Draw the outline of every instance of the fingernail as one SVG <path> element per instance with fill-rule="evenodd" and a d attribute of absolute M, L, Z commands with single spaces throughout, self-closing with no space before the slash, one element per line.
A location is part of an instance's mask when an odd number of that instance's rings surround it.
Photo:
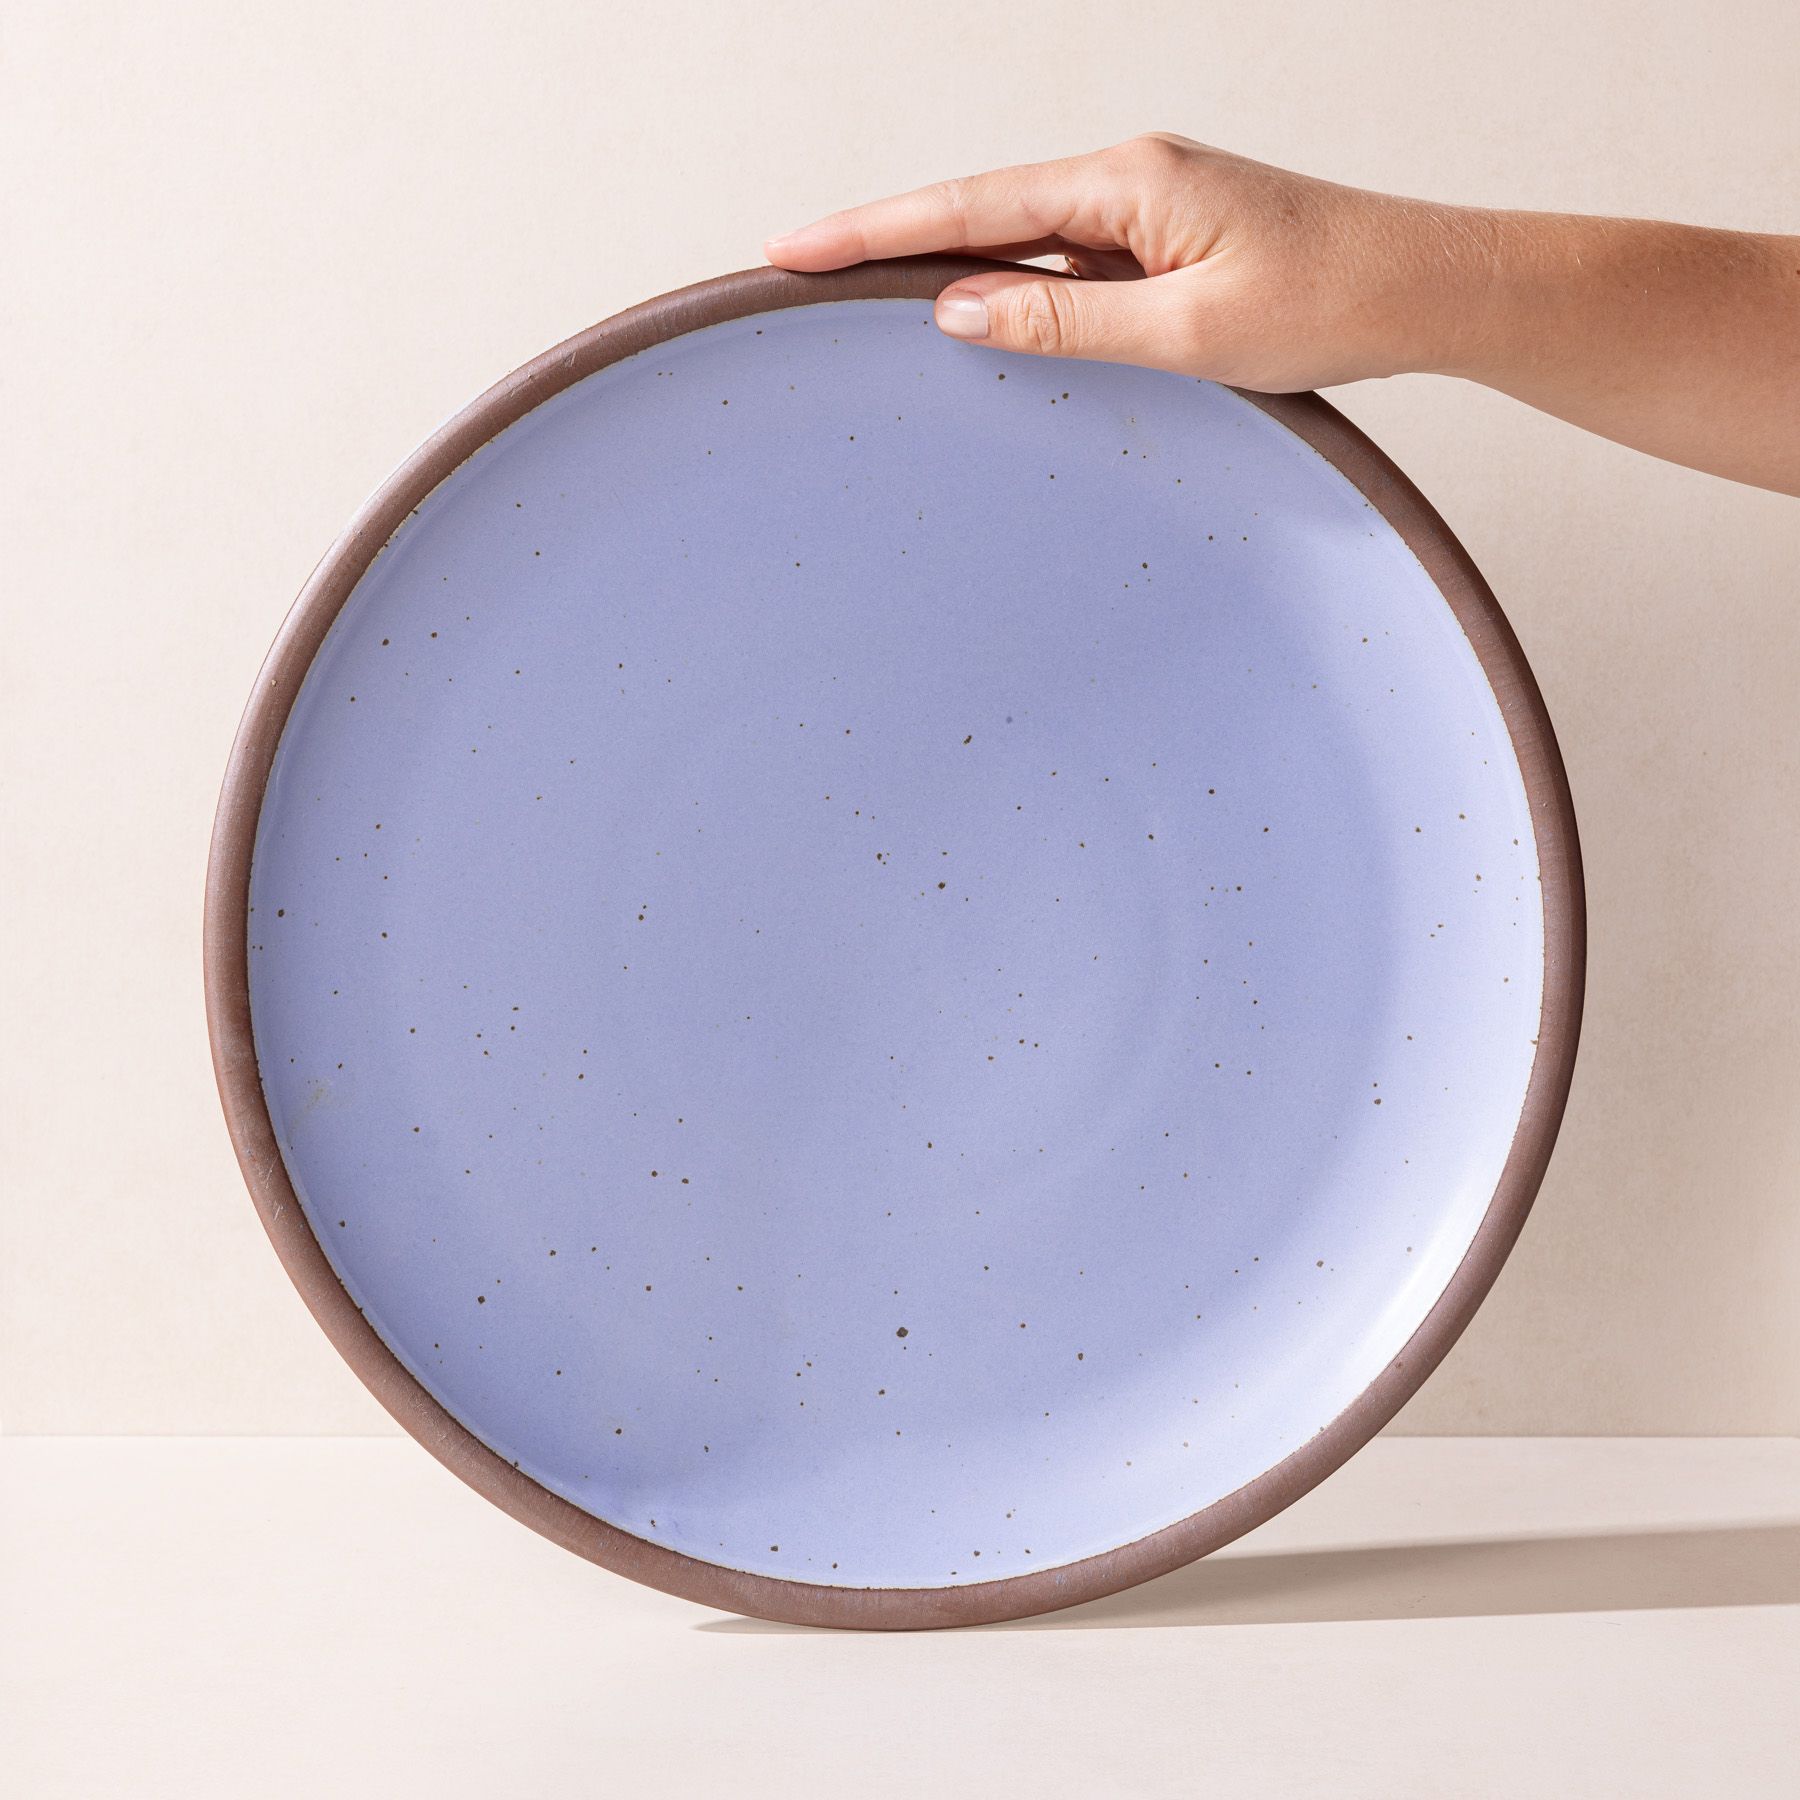
<path fill-rule="evenodd" d="M 979 340 L 987 337 L 989 330 L 988 310 L 984 300 L 978 293 L 966 292 L 945 292 L 938 297 L 935 308 L 936 323 L 948 336 L 968 340 Z"/>
<path fill-rule="evenodd" d="M 766 255 L 792 254 L 808 247 L 809 240 L 816 240 L 821 234 L 820 225 L 810 224 L 777 235 L 765 240 L 764 251 Z"/>

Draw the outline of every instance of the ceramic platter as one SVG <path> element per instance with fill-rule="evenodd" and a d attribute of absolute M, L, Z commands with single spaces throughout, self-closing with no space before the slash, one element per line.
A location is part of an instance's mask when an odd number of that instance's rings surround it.
<path fill-rule="evenodd" d="M 1201 1555 L 1290 1503 L 1373 1435 L 1441 1358 L 1493 1280 L 1541 1178 L 1564 1102 L 1579 1020 L 1584 922 L 1571 802 L 1538 690 L 1490 593 L 1435 514 L 1378 451 L 1316 397 L 1257 398 L 1160 372 L 1019 358 L 941 337 L 929 301 L 969 264 L 938 260 L 805 278 L 761 270 L 682 291 L 596 327 L 506 380 L 441 432 L 383 488 L 314 574 L 263 671 L 229 766 L 209 876 L 209 1013 L 221 1086 L 247 1180 L 282 1258 L 334 1344 L 404 1426 L 497 1505 L 600 1564 L 701 1602 L 794 1622 L 885 1627 L 997 1620 L 1109 1593 Z"/>

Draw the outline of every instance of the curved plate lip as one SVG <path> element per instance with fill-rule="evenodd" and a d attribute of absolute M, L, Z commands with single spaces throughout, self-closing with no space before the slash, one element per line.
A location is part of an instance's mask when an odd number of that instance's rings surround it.
<path fill-rule="evenodd" d="M 441 428 L 377 490 L 315 569 L 286 618 L 239 725 L 222 786 L 207 867 L 204 932 L 206 1012 L 215 1076 L 238 1160 L 263 1224 L 289 1276 L 339 1354 L 401 1426 L 478 1493 L 545 1536 L 618 1574 L 706 1605 L 785 1623 L 846 1628 L 899 1629 L 990 1623 L 1051 1611 L 1131 1587 L 1207 1554 L 1273 1516 L 1333 1472 L 1389 1422 L 1448 1352 L 1489 1290 L 1523 1225 L 1553 1150 L 1573 1073 L 1584 996 L 1586 935 L 1584 888 L 1573 799 L 1546 707 L 1515 634 L 1471 559 L 1421 493 L 1362 432 L 1316 394 L 1241 394 L 1332 464 L 1379 512 L 1416 557 L 1467 635 L 1497 701 L 1519 764 L 1537 839 L 1543 910 L 1545 970 L 1538 1043 L 1517 1126 L 1493 1196 L 1462 1262 L 1409 1341 L 1363 1392 L 1307 1442 L 1239 1489 L 1159 1531 L 1072 1563 L 990 1582 L 940 1587 L 854 1588 L 746 1573 L 670 1550 L 607 1523 L 548 1491 L 478 1440 L 428 1393 L 380 1338 L 338 1279 L 296 1199 L 267 1109 L 252 1038 L 248 958 L 248 895 L 254 842 L 272 762 L 296 695 L 322 641 L 368 566 L 427 494 L 492 438 L 544 401 L 601 368 L 668 339 L 729 319 L 801 305 L 862 298 L 930 300 L 955 278 L 1005 265 L 970 258 L 931 257 L 872 263 L 814 276 L 764 268 L 731 274 L 658 297 L 587 329 L 508 375 Z"/>

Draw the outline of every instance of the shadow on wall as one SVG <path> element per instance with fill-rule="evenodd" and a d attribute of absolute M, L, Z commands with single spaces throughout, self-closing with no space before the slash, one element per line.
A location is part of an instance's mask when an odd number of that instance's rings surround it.
<path fill-rule="evenodd" d="M 977 1629 L 1019 1631 L 1289 1624 L 1558 1614 L 1800 1604 L 1800 1521 L 1779 1524 L 1723 1525 L 1674 1530 L 1488 1539 L 1363 1548 L 1216 1555 L 1126 1592 L 1054 1613 Z M 726 1633 L 785 1633 L 812 1629 L 746 1619 L 710 1620 L 697 1629 Z"/>

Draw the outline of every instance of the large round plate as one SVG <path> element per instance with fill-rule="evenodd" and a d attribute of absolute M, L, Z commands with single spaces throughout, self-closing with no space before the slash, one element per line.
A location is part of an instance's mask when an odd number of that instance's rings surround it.
<path fill-rule="evenodd" d="M 498 1505 L 607 1567 L 705 1602 L 784 1620 L 878 1627 L 993 1620 L 1089 1599 L 1201 1555 L 1289 1503 L 1368 1439 L 1437 1363 L 1490 1285 L 1539 1184 L 1567 1092 L 1581 1004 L 1583 921 L 1574 819 L 1548 720 L 1518 646 L 1478 574 L 1424 501 L 1367 441 L 1316 397 L 1258 398 L 1158 372 L 1017 358 L 940 337 L 929 297 L 972 264 L 935 260 L 809 278 L 759 270 L 667 296 L 587 332 L 503 382 L 433 439 L 374 498 L 306 587 L 258 683 L 226 779 L 208 882 L 209 1012 L 221 1090 L 248 1182 L 284 1262 L 339 1350 L 407 1429 Z"/>

